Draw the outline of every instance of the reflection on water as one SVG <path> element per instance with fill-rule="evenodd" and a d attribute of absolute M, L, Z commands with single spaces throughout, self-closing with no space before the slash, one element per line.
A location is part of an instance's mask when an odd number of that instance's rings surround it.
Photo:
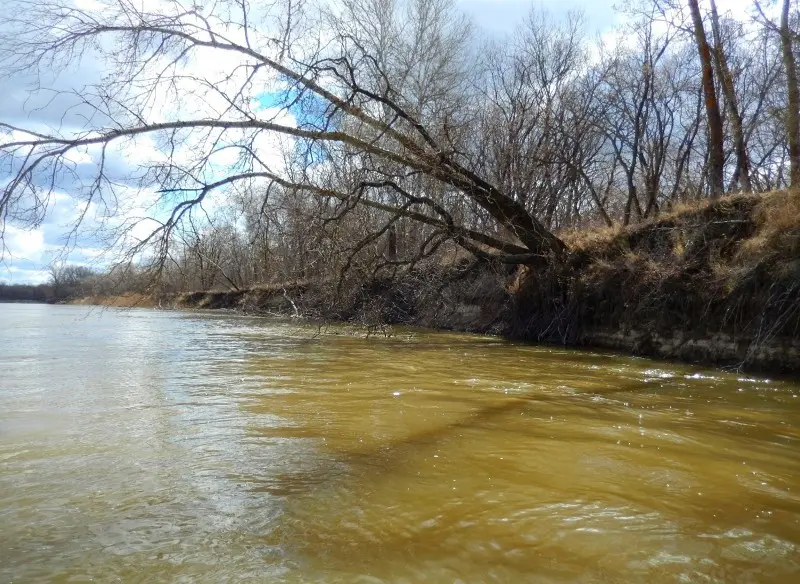
<path fill-rule="evenodd" d="M 399 330 L 392 338 L 361 338 L 337 328 L 320 335 L 315 328 L 231 315 L 88 310 L 84 308 L 0 304 L 0 582 L 404 582 L 788 582 L 800 575 L 800 384 L 603 354 L 516 345 L 481 337 Z"/>

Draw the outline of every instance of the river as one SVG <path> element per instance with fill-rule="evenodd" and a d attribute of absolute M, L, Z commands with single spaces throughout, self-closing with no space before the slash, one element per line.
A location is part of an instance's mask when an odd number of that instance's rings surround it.
<path fill-rule="evenodd" d="M 344 327 L 325 328 L 224 314 L 0 304 L 0 582 L 228 582 L 313 583 L 788 582 L 800 579 L 800 384 L 609 354 L 507 343 L 494 338 L 410 330 L 370 338 Z"/>

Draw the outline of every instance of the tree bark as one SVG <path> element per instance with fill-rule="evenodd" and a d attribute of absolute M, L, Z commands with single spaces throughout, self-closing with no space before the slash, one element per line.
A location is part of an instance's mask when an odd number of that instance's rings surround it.
<path fill-rule="evenodd" d="M 709 166 L 709 184 L 712 197 L 718 197 L 724 193 L 723 176 L 724 157 L 722 121 L 715 86 L 711 52 L 704 29 L 702 18 L 697 0 L 688 0 L 694 26 L 694 34 L 702 69 L 702 80 L 707 118 L 708 134 Z"/>
<path fill-rule="evenodd" d="M 790 183 L 792 188 L 800 188 L 800 90 L 798 86 L 797 65 L 793 50 L 793 44 L 792 33 L 789 26 L 789 15 L 791 0 L 784 0 L 782 8 L 780 30 L 782 53 L 787 82 L 787 111 L 785 120 L 790 162 Z"/>
<path fill-rule="evenodd" d="M 387 234 L 388 238 L 387 247 L 387 258 L 391 261 L 396 261 L 397 257 L 397 232 L 396 228 L 394 224 L 389 226 Z"/>

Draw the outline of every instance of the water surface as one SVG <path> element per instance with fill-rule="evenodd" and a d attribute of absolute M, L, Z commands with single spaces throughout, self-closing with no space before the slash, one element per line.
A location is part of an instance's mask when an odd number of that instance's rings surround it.
<path fill-rule="evenodd" d="M 800 575 L 800 384 L 606 354 L 517 345 L 482 337 L 398 329 L 390 339 L 232 315 L 0 304 L 0 582 L 272 582 L 276 583 L 685 582 L 792 582 Z"/>

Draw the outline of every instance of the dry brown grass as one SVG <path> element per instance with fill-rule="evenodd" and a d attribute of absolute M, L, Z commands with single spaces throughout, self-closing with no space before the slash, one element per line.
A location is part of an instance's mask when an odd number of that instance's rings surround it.
<path fill-rule="evenodd" d="M 760 199 L 767 199 L 775 195 L 788 194 L 784 191 L 762 195 L 748 195 L 736 194 L 713 200 L 709 199 L 700 199 L 674 205 L 667 211 L 638 223 L 627 226 L 617 224 L 611 227 L 604 227 L 589 229 L 578 229 L 562 231 L 559 235 L 571 251 L 578 253 L 589 252 L 613 246 L 615 242 L 622 243 L 631 236 L 641 232 L 645 232 L 659 225 L 697 224 L 702 222 L 704 216 L 709 216 L 720 212 L 724 214 L 732 208 L 745 203 L 760 204 Z M 675 253 L 680 256 L 683 252 L 684 242 L 679 239 L 676 243 Z"/>
<path fill-rule="evenodd" d="M 796 258 L 800 257 L 800 190 L 792 191 L 777 191 L 763 195 L 753 214 L 756 230 L 753 236 L 742 242 L 738 254 L 738 259 L 749 263 L 762 260 L 768 256 L 778 254 Z"/>
<path fill-rule="evenodd" d="M 792 335 L 797 317 L 797 295 L 800 288 L 800 194 L 782 191 L 759 195 L 737 195 L 680 205 L 648 221 L 627 227 L 618 226 L 561 233 L 571 251 L 572 283 L 555 296 L 570 299 L 574 311 L 569 325 L 575 330 L 635 329 L 661 331 L 668 335 L 677 330 L 702 336 L 722 331 L 735 335 L 756 346 L 768 338 Z M 548 278 L 546 274 L 533 273 L 527 280 L 528 297 L 523 300 L 541 311 L 554 292 L 542 280 Z M 524 280 L 518 288 L 526 292 Z M 530 318 L 535 322 L 535 309 Z"/>
<path fill-rule="evenodd" d="M 575 229 L 562 232 L 559 235 L 571 251 L 583 251 L 601 246 L 606 245 L 622 233 L 626 229 L 620 224 L 614 226 L 589 229 Z"/>
<path fill-rule="evenodd" d="M 79 298 L 68 301 L 68 304 L 81 305 L 90 305 L 123 308 L 153 308 L 161 306 L 161 303 L 151 295 L 130 292 L 119 295 L 111 296 L 91 296 Z"/>

